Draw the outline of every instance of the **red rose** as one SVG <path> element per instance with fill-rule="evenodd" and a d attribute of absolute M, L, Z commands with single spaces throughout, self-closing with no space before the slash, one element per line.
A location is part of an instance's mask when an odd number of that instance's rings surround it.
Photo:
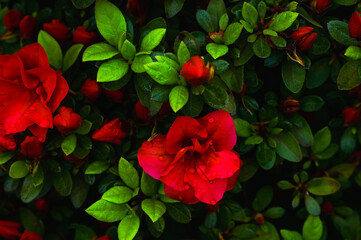
<path fill-rule="evenodd" d="M 112 239 L 109 235 L 105 235 L 101 237 L 96 240 L 112 240 Z"/>
<path fill-rule="evenodd" d="M 196 87 L 208 81 L 210 75 L 209 70 L 205 65 L 203 59 L 198 56 L 194 56 L 191 58 L 185 63 L 183 65 L 180 75 L 184 77 L 187 82 L 193 86 Z"/>
<path fill-rule="evenodd" d="M 17 146 L 16 139 L 15 140 L 15 135 L 13 134 L 6 135 L 5 132 L 5 131 L 0 125 L 0 150 L 6 150 L 15 151 Z"/>
<path fill-rule="evenodd" d="M 236 134 L 234 121 L 228 112 L 224 111 L 215 111 L 198 120 L 185 116 L 178 117 L 170 128 L 167 135 L 158 135 L 150 141 L 144 142 L 138 152 L 138 157 L 139 163 L 145 171 L 154 178 L 163 182 L 165 193 L 170 197 L 181 201 L 188 204 L 196 203 L 200 201 L 205 203 L 215 205 L 223 196 L 224 192 L 233 188 L 239 174 L 241 165 L 243 164 L 236 152 L 232 150 L 236 143 L 237 138 Z"/>
<path fill-rule="evenodd" d="M 348 125 L 353 125 L 359 122 L 361 118 L 360 113 L 360 111 L 358 109 L 350 107 L 347 107 L 343 110 L 342 114 L 344 119 L 345 124 Z"/>
<path fill-rule="evenodd" d="M 99 85 L 96 81 L 97 80 L 87 79 L 82 86 L 80 91 L 85 97 L 91 101 L 95 101 L 100 97 L 101 93 L 101 89 Z"/>
<path fill-rule="evenodd" d="M 350 37 L 354 38 L 358 40 L 360 40 L 361 38 L 361 17 L 360 15 L 356 10 L 351 17 L 349 21 L 348 28 Z"/>
<path fill-rule="evenodd" d="M 43 240 L 42 236 L 39 234 L 34 232 L 30 232 L 26 230 L 25 230 L 20 239 L 21 240 Z"/>
<path fill-rule="evenodd" d="M 285 99 L 281 102 L 281 108 L 284 113 L 291 114 L 295 113 L 299 111 L 299 101 L 296 99 L 292 97 L 289 97 Z"/>
<path fill-rule="evenodd" d="M 21 144 L 21 153 L 26 156 L 32 158 L 38 158 L 42 155 L 43 147 L 42 143 L 38 140 L 38 138 L 30 136 L 27 136 L 23 142 Z"/>
<path fill-rule="evenodd" d="M 88 45 L 92 44 L 96 42 L 98 38 L 95 32 L 88 32 L 86 28 L 83 26 L 78 26 L 74 32 L 73 35 L 73 43 L 78 44 L 78 43 Z"/>
<path fill-rule="evenodd" d="M 330 6 L 332 2 L 331 0 L 316 0 L 316 10 L 320 13 L 322 12 Z"/>
<path fill-rule="evenodd" d="M 135 106 L 135 110 L 136 112 L 137 118 L 145 121 L 151 121 L 152 119 L 152 117 L 148 114 L 150 113 L 148 108 L 144 107 L 139 100 L 138 101 Z"/>
<path fill-rule="evenodd" d="M 52 114 L 57 108 L 68 92 L 69 87 L 66 81 L 61 75 L 61 71 L 56 71 L 50 68 L 48 59 L 46 53 L 40 44 L 36 43 L 27 46 L 12 55 L 4 55 L 0 56 L 0 94 L 1 98 L 0 119 L 0 123 L 5 131 L 5 134 L 9 134 L 21 132 L 28 129 L 43 142 L 45 141 L 47 130 L 53 127 L 53 119 Z"/>
<path fill-rule="evenodd" d="M 113 102 L 118 103 L 122 103 L 122 102 L 124 98 L 124 93 L 123 88 L 118 90 L 108 90 L 104 88 L 103 88 L 105 95 L 110 98 Z"/>
<path fill-rule="evenodd" d="M 79 114 L 73 112 L 72 108 L 62 107 L 59 112 L 59 114 L 54 117 L 54 124 L 58 130 L 62 133 L 66 135 L 75 130 L 81 125 L 82 121 L 82 120 Z"/>
<path fill-rule="evenodd" d="M 42 213 L 48 212 L 47 211 L 49 208 L 49 203 L 46 199 L 42 198 L 39 199 L 37 199 L 34 205 L 35 205 L 35 207 L 37 210 L 38 211 Z"/>
<path fill-rule="evenodd" d="M 311 49 L 317 37 L 317 33 L 312 33 L 313 29 L 312 27 L 299 27 L 297 30 L 291 33 L 290 37 L 294 38 L 296 41 L 296 45 L 301 52 L 307 51 Z"/>
<path fill-rule="evenodd" d="M 24 36 L 28 38 L 32 38 L 39 30 L 39 27 L 37 19 L 31 16 L 25 16 L 20 22 L 19 27 L 20 31 Z"/>
<path fill-rule="evenodd" d="M 114 119 L 109 122 L 103 124 L 99 129 L 95 130 L 95 131 L 92 136 L 92 139 L 104 142 L 119 144 L 121 143 L 121 138 L 124 138 L 126 135 L 124 131 L 122 129 L 122 122 L 117 118 L 115 119 Z"/>
<path fill-rule="evenodd" d="M 58 42 L 62 43 L 69 39 L 72 35 L 70 30 L 65 24 L 61 23 L 61 21 L 57 19 L 55 20 L 54 20 L 50 23 L 44 23 L 43 26 L 44 30 L 57 40 Z"/>
<path fill-rule="evenodd" d="M 3 20 L 4 22 L 5 27 L 10 31 L 14 31 L 19 25 L 22 15 L 18 10 L 12 9 L 8 11 L 7 12 L 5 15 Z"/>
<path fill-rule="evenodd" d="M 21 225 L 19 223 L 10 221 L 1 221 L 0 219 L 0 237 L 1 237 L 7 240 L 18 240 L 21 236 L 21 232 L 20 234 L 21 229 Z"/>

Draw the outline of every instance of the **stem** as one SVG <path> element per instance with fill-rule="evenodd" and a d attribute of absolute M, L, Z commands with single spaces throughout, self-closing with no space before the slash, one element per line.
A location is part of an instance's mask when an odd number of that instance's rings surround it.
<path fill-rule="evenodd" d="M 126 207 L 131 211 L 132 215 L 136 216 L 137 215 L 133 209 L 128 205 L 130 204 L 126 204 Z"/>
<path fill-rule="evenodd" d="M 4 166 L 0 164 L 0 168 L 7 172 L 9 172 L 9 170 L 4 167 Z"/>

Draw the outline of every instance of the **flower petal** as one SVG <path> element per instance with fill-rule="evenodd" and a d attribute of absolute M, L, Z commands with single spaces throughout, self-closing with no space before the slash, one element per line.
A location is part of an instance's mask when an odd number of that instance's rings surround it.
<path fill-rule="evenodd" d="M 24 65 L 25 70 L 34 68 L 39 67 L 49 68 L 49 63 L 47 55 L 43 47 L 38 43 L 34 43 L 24 47 L 14 54 L 19 56 Z"/>
<path fill-rule="evenodd" d="M 231 177 L 227 179 L 228 181 L 228 182 L 227 186 L 226 191 L 228 191 L 232 189 L 233 189 L 237 182 L 238 177 L 240 173 L 240 170 L 238 170 L 238 171 L 234 173 Z"/>
<path fill-rule="evenodd" d="M 31 121 L 41 127 L 46 128 L 52 128 L 53 126 L 53 121 L 52 114 L 49 109 L 44 103 L 40 101 L 37 101 L 34 103 L 25 111 L 24 116 L 27 120 Z"/>
<path fill-rule="evenodd" d="M 56 87 L 54 91 L 48 104 L 48 106 L 52 113 L 53 112 L 54 112 L 60 104 L 61 102 L 66 96 L 69 90 L 69 87 L 67 82 L 62 76 L 60 71 L 56 71 L 57 77 Z"/>
<path fill-rule="evenodd" d="M 171 187 L 167 185 L 164 185 L 164 190 L 167 196 L 173 199 L 178 200 L 184 203 L 189 204 L 194 204 L 198 202 L 200 201 L 195 197 L 193 188 L 190 187 L 188 190 L 182 191 L 178 191 Z"/>
<path fill-rule="evenodd" d="M 212 152 L 205 156 L 204 157 L 206 164 L 206 168 L 205 173 L 208 179 L 211 180 L 219 178 L 228 178 L 232 176 L 235 172 L 239 171 L 240 168 L 243 163 L 242 162 L 239 157 L 240 156 L 236 153 L 237 152 L 225 150 L 227 151 L 213 152 Z"/>
<path fill-rule="evenodd" d="M 185 156 L 175 163 L 172 163 L 170 167 L 166 173 L 158 179 L 160 180 L 167 185 L 168 185 L 178 191 L 181 191 L 188 190 L 190 186 L 186 183 L 184 177 L 186 172 L 190 169 L 187 163 L 187 160 L 185 160 Z"/>

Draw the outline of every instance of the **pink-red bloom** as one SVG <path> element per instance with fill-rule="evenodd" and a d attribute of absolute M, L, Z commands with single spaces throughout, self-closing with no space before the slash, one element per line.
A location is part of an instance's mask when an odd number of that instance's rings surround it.
<path fill-rule="evenodd" d="M 21 144 L 21 153 L 28 157 L 33 158 L 39 158 L 42 154 L 43 149 L 43 145 L 38 139 L 38 138 L 31 136 L 27 136 L 23 142 Z"/>
<path fill-rule="evenodd" d="M 21 132 L 28 129 L 43 142 L 45 139 L 48 128 L 53 128 L 53 113 L 68 93 L 69 87 L 61 72 L 53 70 L 49 65 L 48 57 L 42 46 L 38 42 L 25 47 L 12 55 L 0 55 L 0 124 L 5 131 L 5 135 Z"/>
<path fill-rule="evenodd" d="M 349 21 L 348 28 L 350 37 L 354 38 L 358 40 L 361 40 L 361 17 L 360 15 L 356 10 L 351 17 Z"/>
<path fill-rule="evenodd" d="M 20 32 L 22 33 L 24 37 L 28 38 L 32 38 L 34 35 L 38 33 L 39 29 L 39 27 L 37 19 L 31 16 L 26 16 L 20 21 L 19 26 Z"/>
<path fill-rule="evenodd" d="M 95 131 L 92 136 L 92 139 L 104 142 L 119 144 L 121 143 L 121 138 L 124 138 L 126 135 L 122 128 L 122 122 L 117 118 L 103 124 L 99 129 L 95 130 Z"/>
<path fill-rule="evenodd" d="M 74 32 L 73 35 L 73 43 L 77 44 L 81 43 L 80 44 L 90 45 L 96 42 L 98 38 L 95 32 L 88 32 L 85 26 L 78 26 Z"/>
<path fill-rule="evenodd" d="M 15 134 L 11 134 L 7 135 L 5 134 L 5 130 L 0 126 L 0 150 L 5 150 L 15 151 L 16 149 L 17 143 L 15 138 Z"/>
<path fill-rule="evenodd" d="M 1 221 L 0 219 L 0 237 L 7 240 L 18 240 L 21 236 L 21 226 L 19 223 L 10 221 Z"/>
<path fill-rule="evenodd" d="M 295 39 L 298 50 L 302 52 L 307 51 L 311 49 L 317 37 L 317 33 L 312 33 L 313 29 L 312 27 L 299 27 L 296 31 L 292 32 L 290 36 L 291 37 Z"/>
<path fill-rule="evenodd" d="M 39 234 L 34 232 L 30 232 L 26 230 L 25 230 L 20 239 L 21 240 L 43 240 L 42 236 Z"/>
<path fill-rule="evenodd" d="M 360 110 L 357 109 L 352 107 L 347 107 L 343 110 L 342 114 L 344 119 L 345 124 L 348 125 L 353 125 L 361 121 L 361 115 Z"/>
<path fill-rule="evenodd" d="M 83 84 L 80 90 L 80 91 L 85 97 L 91 101 L 95 101 L 100 97 L 101 93 L 101 89 L 99 85 L 95 80 L 88 78 Z"/>
<path fill-rule="evenodd" d="M 81 116 L 78 114 L 73 112 L 72 108 L 63 107 L 59 110 L 59 114 L 54 117 L 54 124 L 58 130 L 62 133 L 66 135 L 75 130 L 81 125 L 82 121 Z"/>
<path fill-rule="evenodd" d="M 5 15 L 3 20 L 4 22 L 5 27 L 10 31 L 14 31 L 19 25 L 22 15 L 19 11 L 15 9 L 10 9 Z"/>
<path fill-rule="evenodd" d="M 57 40 L 60 43 L 62 43 L 71 38 L 72 34 L 69 28 L 63 23 L 60 20 L 56 19 L 49 23 L 44 23 L 43 26 L 44 30 Z"/>
<path fill-rule="evenodd" d="M 201 57 L 197 56 L 194 56 L 191 58 L 185 63 L 183 65 L 180 75 L 183 76 L 186 81 L 193 86 L 196 87 L 208 81 L 210 75 L 209 68 L 206 67 L 204 61 Z"/>
<path fill-rule="evenodd" d="M 138 157 L 139 163 L 145 171 L 154 178 L 163 182 L 165 193 L 170 197 L 181 201 L 185 203 L 192 204 L 200 201 L 205 203 L 215 205 L 223 196 L 224 192 L 233 188 L 236 182 L 242 162 L 236 152 L 232 150 L 236 143 L 237 138 L 233 118 L 225 111 L 215 111 L 199 119 L 195 119 L 185 116 L 178 117 L 170 128 L 167 135 L 158 135 L 150 141 L 144 142 L 138 152 Z"/>

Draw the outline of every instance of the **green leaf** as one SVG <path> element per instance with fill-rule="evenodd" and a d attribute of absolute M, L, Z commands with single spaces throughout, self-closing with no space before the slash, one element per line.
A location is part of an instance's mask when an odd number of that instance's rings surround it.
<path fill-rule="evenodd" d="M 71 194 L 72 186 L 72 180 L 71 176 L 69 172 L 66 168 L 62 167 L 61 166 L 61 170 L 59 173 L 55 173 L 54 176 L 54 187 L 58 193 L 62 196 L 68 196 Z"/>
<path fill-rule="evenodd" d="M 312 146 L 313 142 L 313 135 L 311 129 L 309 125 L 305 119 L 299 115 L 293 115 L 291 120 L 294 124 L 290 131 L 294 136 L 297 140 L 301 146 L 308 147 Z"/>
<path fill-rule="evenodd" d="M 120 220 L 123 219 L 127 212 L 127 207 L 123 204 L 116 204 L 100 199 L 85 210 L 87 213 L 96 219 L 100 221 L 107 222 L 115 222 Z"/>
<path fill-rule="evenodd" d="M 41 235 L 44 235 L 44 225 L 43 221 L 34 214 L 30 209 L 22 207 L 18 208 L 21 222 L 22 226 L 23 224 L 24 229 L 28 231 L 37 233 Z"/>
<path fill-rule="evenodd" d="M 64 57 L 64 60 L 62 65 L 63 67 L 62 72 L 65 72 L 74 64 L 78 57 L 84 45 L 82 44 L 74 44 L 68 49 Z"/>
<path fill-rule="evenodd" d="M 245 142 L 246 145 L 257 145 L 263 142 L 263 138 L 262 137 L 257 135 L 253 135 L 253 136 L 248 137 Z"/>
<path fill-rule="evenodd" d="M 256 8 L 247 2 L 244 2 L 243 4 L 242 11 L 242 15 L 245 21 L 249 23 L 252 27 L 256 25 L 258 17 L 258 13 Z"/>
<path fill-rule="evenodd" d="M 271 169 L 274 165 L 276 160 L 276 155 L 273 149 L 270 148 L 267 144 L 263 143 L 264 144 L 259 144 L 257 147 L 256 154 L 256 158 L 258 163 L 263 169 L 267 170 Z"/>
<path fill-rule="evenodd" d="M 235 118 L 237 119 L 234 119 L 235 126 L 236 128 L 236 132 L 237 136 L 243 137 L 246 138 L 250 136 L 254 130 L 250 123 L 245 120 L 239 118 Z"/>
<path fill-rule="evenodd" d="M 302 157 L 302 153 L 299 145 L 297 141 L 293 135 L 291 133 L 287 132 L 283 132 L 278 135 L 274 136 L 275 139 L 277 143 L 276 151 L 278 155 L 287 160 L 293 162 L 297 162 L 301 161 Z"/>
<path fill-rule="evenodd" d="M 256 232 L 249 226 L 245 225 L 239 225 L 232 229 L 231 234 L 233 236 L 237 237 L 237 239 L 252 239 L 257 236 Z"/>
<path fill-rule="evenodd" d="M 239 37 L 244 26 L 239 23 L 233 23 L 229 25 L 224 33 L 223 40 L 224 40 L 224 44 L 227 45 L 233 44 Z"/>
<path fill-rule="evenodd" d="M 157 200 L 148 198 L 142 201 L 141 206 L 142 210 L 148 215 L 153 222 L 156 222 L 166 211 L 166 206 L 161 202 Z"/>
<path fill-rule="evenodd" d="M 280 48 L 286 47 L 287 43 L 287 42 L 283 37 L 279 36 L 271 36 L 270 38 L 273 44 Z"/>
<path fill-rule="evenodd" d="M 306 87 L 310 89 L 316 88 L 320 86 L 324 83 L 326 82 L 330 75 L 331 71 L 331 64 L 329 64 L 330 60 L 329 58 L 324 58 L 322 59 L 314 62 L 313 61 L 310 69 L 307 73 L 306 82 Z"/>
<path fill-rule="evenodd" d="M 240 67 L 233 68 L 222 72 L 220 75 L 221 79 L 225 82 L 228 88 L 234 92 L 238 93 L 242 92 L 243 88 L 244 76 L 244 66 L 240 66 Z"/>
<path fill-rule="evenodd" d="M 39 186 L 34 186 L 32 182 L 32 176 L 30 173 L 24 180 L 23 184 L 21 188 L 20 196 L 21 200 L 25 203 L 28 203 L 34 200 L 40 193 L 42 189 L 43 185 L 44 184 L 37 185 Z"/>
<path fill-rule="evenodd" d="M 9 174 L 10 177 L 17 179 L 25 177 L 29 172 L 29 165 L 24 161 L 15 161 L 15 163 L 14 161 L 10 167 Z"/>
<path fill-rule="evenodd" d="M 121 55 L 127 60 L 132 60 L 135 56 L 136 52 L 136 48 L 135 47 L 131 42 L 126 39 L 123 44 L 120 50 L 121 51 Z"/>
<path fill-rule="evenodd" d="M 159 62 L 151 62 L 153 63 L 149 63 L 144 66 L 146 71 L 152 79 L 162 85 L 173 85 L 178 83 L 179 79 L 179 75 L 177 71 L 173 68 L 165 63 Z"/>
<path fill-rule="evenodd" d="M 361 59 L 361 48 L 357 46 L 349 46 L 346 50 L 344 54 L 346 56 L 354 60 L 358 60 Z"/>
<path fill-rule="evenodd" d="M 97 82 L 106 82 L 115 81 L 120 79 L 128 72 L 129 64 L 119 59 L 111 59 L 101 64 L 101 65 L 98 70 L 97 77 Z"/>
<path fill-rule="evenodd" d="M 78 127 L 75 131 L 75 133 L 82 135 L 85 135 L 89 133 L 91 129 L 92 125 L 92 122 L 88 121 L 90 120 L 82 119 L 82 123 L 80 127 Z"/>
<path fill-rule="evenodd" d="M 151 100 L 157 101 L 160 102 L 166 102 L 169 98 L 169 94 L 172 88 L 172 86 L 166 85 L 156 85 L 151 91 Z"/>
<path fill-rule="evenodd" d="M 179 63 L 174 60 L 171 59 L 171 58 L 164 56 L 159 55 L 154 57 L 158 60 L 158 62 L 164 63 L 175 69 L 176 71 L 180 71 L 181 69 L 181 67 Z"/>
<path fill-rule="evenodd" d="M 264 210 L 271 202 L 273 198 L 273 190 L 272 186 L 268 185 L 262 187 L 256 194 L 255 198 L 252 203 L 252 206 L 255 211 L 260 212 Z"/>
<path fill-rule="evenodd" d="M 86 168 L 85 173 L 86 174 L 100 174 L 107 170 L 109 167 L 109 162 L 107 161 L 95 161 L 91 163 L 90 163 L 88 167 Z"/>
<path fill-rule="evenodd" d="M 0 155 L 0 164 L 4 164 L 14 157 L 15 156 L 15 152 L 9 151 L 5 152 L 1 152 Z"/>
<path fill-rule="evenodd" d="M 271 48 L 269 45 L 269 44 L 266 39 L 262 36 L 258 36 L 258 37 L 254 44 L 253 45 L 253 50 L 255 55 L 261 58 L 266 58 L 270 56 L 271 54 Z"/>
<path fill-rule="evenodd" d="M 322 28 L 322 25 L 321 25 L 315 20 L 313 18 L 306 10 L 298 5 L 297 8 L 297 12 L 305 19 L 309 22 L 316 26 L 320 28 Z"/>
<path fill-rule="evenodd" d="M 269 29 L 265 29 L 261 32 L 265 35 L 274 36 L 274 37 L 278 36 L 277 32 L 274 31 Z"/>
<path fill-rule="evenodd" d="M 295 62 L 291 61 L 283 61 L 281 72 L 283 81 L 284 82 L 286 86 L 291 92 L 296 93 L 300 92 L 303 86 L 305 80 L 306 72 L 304 68 L 299 64 Z"/>
<path fill-rule="evenodd" d="M 89 7 L 93 2 L 94 4 L 95 0 L 72 0 L 73 5 L 77 8 L 79 9 L 83 9 Z"/>
<path fill-rule="evenodd" d="M 87 198 L 89 190 L 89 184 L 86 182 L 81 178 L 76 178 L 73 184 L 72 190 L 70 198 L 74 208 L 80 208 L 84 203 Z"/>
<path fill-rule="evenodd" d="M 138 173 L 134 167 L 128 161 L 122 157 L 123 158 L 120 158 L 118 166 L 119 175 L 123 182 L 128 186 L 134 189 L 138 187 L 139 185 L 139 177 Z"/>
<path fill-rule="evenodd" d="M 185 204 L 181 203 L 175 203 L 171 204 L 167 204 L 167 212 L 176 222 L 186 224 L 184 223 L 189 223 L 191 220 L 191 213 L 187 206 Z"/>
<path fill-rule="evenodd" d="M 205 31 L 208 33 L 209 32 L 214 32 L 215 30 L 215 26 L 214 26 L 210 15 L 207 11 L 203 10 L 198 10 L 196 14 L 196 19 L 198 23 L 203 29 Z"/>
<path fill-rule="evenodd" d="M 321 109 L 324 104 L 324 100 L 319 96 L 315 95 L 311 95 L 309 96 L 305 96 L 300 99 L 300 109 L 303 111 L 308 112 L 312 112 L 317 111 L 320 109 Z"/>
<path fill-rule="evenodd" d="M 75 149 L 77 145 L 77 136 L 74 134 L 69 134 L 62 142 L 61 147 L 64 153 L 67 155 L 71 154 Z"/>
<path fill-rule="evenodd" d="M 337 79 L 337 83 L 338 89 L 343 90 L 349 90 L 361 84 L 361 78 L 358 72 L 361 66 L 361 61 L 357 61 L 351 60 L 345 63 L 340 70 Z"/>
<path fill-rule="evenodd" d="M 105 201 L 111 202 L 117 204 L 125 203 L 129 201 L 129 200 L 133 198 L 133 190 L 130 189 L 130 188 L 123 186 L 115 186 L 106 191 L 102 196 L 102 199 L 107 200 Z"/>
<path fill-rule="evenodd" d="M 149 175 L 143 171 L 141 179 L 141 189 L 144 194 L 145 195 L 150 197 L 154 196 L 157 192 L 158 187 L 158 183 L 157 180 L 156 180 Z"/>
<path fill-rule="evenodd" d="M 215 59 L 216 59 L 227 54 L 228 50 L 229 50 L 227 46 L 222 44 L 210 43 L 206 45 L 206 48 L 207 52 Z"/>
<path fill-rule="evenodd" d="M 229 17 L 227 13 L 224 13 L 221 17 L 219 21 L 219 26 L 220 30 L 225 31 L 228 25 L 229 21 Z"/>
<path fill-rule="evenodd" d="M 309 195 L 305 195 L 305 203 L 307 212 L 313 216 L 316 216 L 320 215 L 321 211 L 320 205 L 318 203 L 314 198 Z"/>
<path fill-rule="evenodd" d="M 176 112 L 180 110 L 187 102 L 189 97 L 189 93 L 187 88 L 183 86 L 175 86 L 171 91 L 169 95 L 169 101 L 170 105 L 174 112 Z"/>
<path fill-rule="evenodd" d="M 302 235 L 303 233 L 303 239 L 306 240 L 320 240 L 322 235 L 323 230 L 323 226 L 321 221 L 319 217 L 317 216 L 315 216 L 309 215 L 305 222 L 303 226 Z"/>
<path fill-rule="evenodd" d="M 323 196 L 332 194 L 338 191 L 341 185 L 340 184 L 338 181 L 332 178 L 328 177 L 320 177 L 318 178 L 314 178 L 307 183 L 307 191 L 318 196 Z"/>
<path fill-rule="evenodd" d="M 217 22 L 218 22 L 223 14 L 226 13 L 226 7 L 223 0 L 211 0 L 208 5 L 207 10 L 207 11 L 211 16 L 216 18 Z"/>
<path fill-rule="evenodd" d="M 203 93 L 203 97 L 206 103 L 210 106 L 214 108 L 218 108 L 218 109 L 222 108 L 226 106 L 229 100 L 228 94 L 227 93 L 225 89 L 216 84 L 210 84 L 205 86 L 205 89 Z"/>
<path fill-rule="evenodd" d="M 43 167 L 39 164 L 38 163 L 34 169 L 33 168 L 32 177 L 32 184 L 36 187 L 42 184 L 44 180 L 44 172 Z"/>
<path fill-rule="evenodd" d="M 134 59 L 131 66 L 132 71 L 136 73 L 141 73 L 146 71 L 145 66 L 145 65 L 153 62 L 152 58 L 148 55 L 139 55 L 134 58 Z"/>
<path fill-rule="evenodd" d="M 282 180 L 278 182 L 277 185 L 280 189 L 285 190 L 291 189 L 296 187 L 291 183 L 290 182 L 285 180 Z"/>
<path fill-rule="evenodd" d="M 47 55 L 49 60 L 49 64 L 53 66 L 55 69 L 60 70 L 62 69 L 63 57 L 62 51 L 60 46 L 58 42 L 49 34 L 46 32 L 42 30 L 40 30 L 38 37 L 38 43 L 41 44 L 45 51 Z"/>
<path fill-rule="evenodd" d="M 295 231 L 285 230 L 287 229 L 282 229 L 280 230 L 281 236 L 282 236 L 284 240 L 303 240 L 302 235 Z"/>
<path fill-rule="evenodd" d="M 144 37 L 141 43 L 141 46 L 140 51 L 150 51 L 154 49 L 155 47 L 159 45 L 163 38 L 166 32 L 166 29 L 164 28 L 159 28 L 151 31 Z"/>
<path fill-rule="evenodd" d="M 121 240 L 133 240 L 136 235 L 139 229 L 140 225 L 140 220 L 138 216 L 136 215 L 129 215 L 122 219 L 118 226 L 118 239 Z"/>
<path fill-rule="evenodd" d="M 353 132 L 352 128 L 347 128 L 344 132 L 341 137 L 340 146 L 340 148 L 344 153 L 348 154 L 348 155 L 353 153 L 356 147 L 357 143 L 356 135 Z"/>
<path fill-rule="evenodd" d="M 354 39 L 349 36 L 348 25 L 346 22 L 343 22 L 339 20 L 333 20 L 329 22 L 328 22 L 327 26 L 330 34 L 333 39 L 340 43 L 344 45 L 358 45 L 361 43 L 360 42 Z"/>
<path fill-rule="evenodd" d="M 315 154 L 323 152 L 330 144 L 331 142 L 331 132 L 328 127 L 328 125 L 317 132 L 314 137 L 314 143 L 312 146 L 312 150 Z"/>
<path fill-rule="evenodd" d="M 98 29 L 101 34 L 106 40 L 108 42 L 112 45 L 116 47 L 118 46 L 118 42 L 122 34 L 127 31 L 127 25 L 124 17 L 121 11 L 114 5 L 110 2 L 106 0 L 96 0 L 95 9 L 95 16 L 96 22 Z"/>
<path fill-rule="evenodd" d="M 276 219 L 280 218 L 284 215 L 285 211 L 285 209 L 281 207 L 272 207 L 268 209 L 262 214 L 267 218 Z"/>
<path fill-rule="evenodd" d="M 357 0 L 334 0 L 335 3 L 345 6 L 349 6 L 357 4 Z"/>
<path fill-rule="evenodd" d="M 183 113 L 188 116 L 194 117 L 198 116 L 201 112 L 203 108 L 204 104 L 204 102 L 201 96 L 199 95 L 197 95 L 191 94 L 186 104 L 182 109 Z"/>
<path fill-rule="evenodd" d="M 330 158 L 338 151 L 339 147 L 337 144 L 330 144 L 327 148 L 327 149 L 320 153 L 314 155 L 317 157 L 317 158 L 322 160 L 324 159 L 328 159 Z"/>
<path fill-rule="evenodd" d="M 281 32 L 284 31 L 290 27 L 297 18 L 298 17 L 298 13 L 293 12 L 289 11 L 286 11 L 279 14 L 275 17 L 273 22 L 269 25 L 269 29 L 271 29 L 277 32 Z"/>
<path fill-rule="evenodd" d="M 175 16 L 182 8 L 184 4 L 185 0 L 165 0 L 164 4 L 165 6 L 165 10 L 167 18 L 171 18 Z"/>
<path fill-rule="evenodd" d="M 180 66 L 184 66 L 182 65 L 189 60 L 191 56 L 190 57 L 190 53 L 186 45 L 183 41 L 181 41 L 178 48 L 177 55 L 177 56 Z"/>

